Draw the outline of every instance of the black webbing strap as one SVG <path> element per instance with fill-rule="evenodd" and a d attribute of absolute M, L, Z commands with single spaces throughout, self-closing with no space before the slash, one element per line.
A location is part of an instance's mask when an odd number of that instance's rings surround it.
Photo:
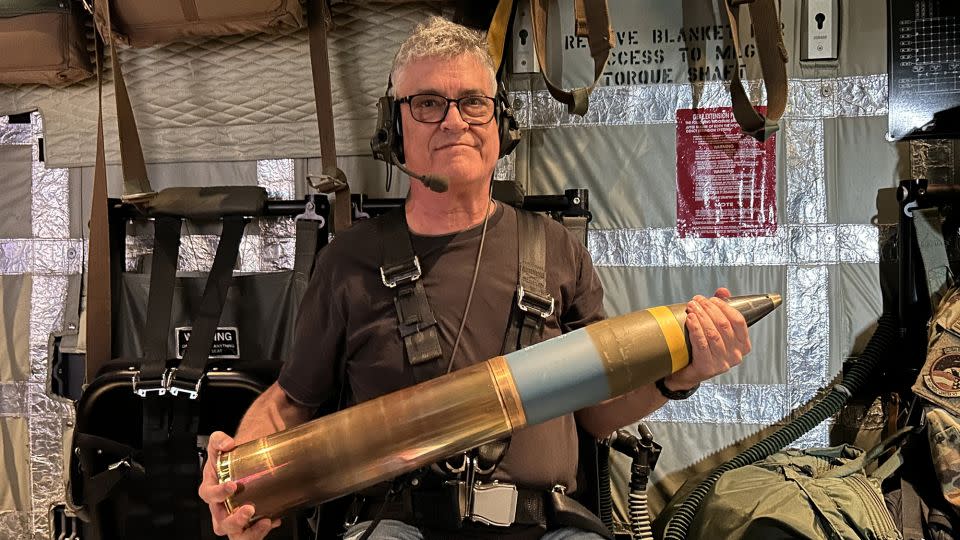
<path fill-rule="evenodd" d="M 308 282 L 313 270 L 319 244 L 319 232 L 323 222 L 318 220 L 308 219 L 297 219 L 295 225 L 295 253 L 293 271 L 295 281 L 304 283 Z"/>
<path fill-rule="evenodd" d="M 221 236 L 212 267 L 207 280 L 197 313 L 194 317 L 191 335 L 182 361 L 178 367 L 171 370 L 167 383 L 169 391 L 176 396 L 181 391 L 187 393 L 192 399 L 197 397 L 200 382 L 204 374 L 229 288 L 233 281 L 232 273 L 236 263 L 244 229 L 249 219 L 242 216 L 227 216 L 222 219 L 223 224 Z"/>
<path fill-rule="evenodd" d="M 198 479 L 201 475 L 197 441 L 199 422 L 199 404 L 197 400 L 181 399 L 155 394 L 151 394 L 141 400 L 143 411 L 141 462 L 145 473 L 143 486 L 149 486 L 136 497 L 147 504 L 131 506 L 124 518 L 128 524 L 135 524 L 136 529 L 149 532 L 156 538 L 195 538 L 202 515 L 194 497 L 184 496 L 195 492 Z"/>
<path fill-rule="evenodd" d="M 181 219 L 177 217 L 161 216 L 154 220 L 154 240 L 145 326 L 143 330 L 144 340 L 144 356 L 134 390 L 143 395 L 147 392 L 155 391 L 165 393 L 163 378 L 168 357 L 167 342 L 169 330 L 181 233 Z"/>
<path fill-rule="evenodd" d="M 544 323 L 554 312 L 554 299 L 548 292 L 546 281 L 546 245 L 544 227 L 540 217 L 532 213 L 518 210 L 518 249 L 519 279 L 517 291 L 502 349 L 503 355 L 523 348 L 541 341 Z"/>
<path fill-rule="evenodd" d="M 419 261 L 413 250 L 405 217 L 405 211 L 403 207 L 386 213 L 379 221 L 382 257 L 381 275 L 384 286 L 396 289 L 395 305 L 397 313 L 400 333 L 408 360 L 413 367 L 416 380 L 422 382 L 443 373 L 445 367 L 434 361 L 443 357 L 436 320 L 428 302 L 427 296 L 420 280 L 421 272 Z"/>
<path fill-rule="evenodd" d="M 94 506 L 109 496 L 120 481 L 132 477 L 142 477 L 144 473 L 143 466 L 137 460 L 139 459 L 137 450 L 130 446 L 107 438 L 83 433 L 77 433 L 74 439 L 81 468 L 84 474 L 90 476 L 83 481 L 83 506 Z M 93 474 L 97 467 L 95 463 L 96 458 L 110 460 L 116 460 L 103 471 Z"/>

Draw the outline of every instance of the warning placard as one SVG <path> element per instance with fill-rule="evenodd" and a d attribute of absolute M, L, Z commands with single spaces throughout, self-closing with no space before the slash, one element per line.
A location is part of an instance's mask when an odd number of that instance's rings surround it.
<path fill-rule="evenodd" d="M 742 133 L 733 115 L 732 107 L 699 109 L 682 109 L 677 111 L 677 228 L 681 237 L 723 237 L 768 236 L 776 233 L 776 168 L 775 135 L 762 143 Z"/>

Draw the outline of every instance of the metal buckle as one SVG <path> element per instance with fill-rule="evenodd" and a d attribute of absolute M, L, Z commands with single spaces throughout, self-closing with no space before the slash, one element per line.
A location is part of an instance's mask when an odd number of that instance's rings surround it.
<path fill-rule="evenodd" d="M 473 521 L 495 526 L 507 527 L 513 524 L 516 518 L 516 512 L 518 500 L 518 491 L 516 486 L 512 484 L 494 482 L 492 483 L 477 483 L 472 486 L 472 503 L 469 518 Z"/>
<path fill-rule="evenodd" d="M 166 371 L 159 380 L 141 381 L 140 376 L 140 371 L 137 371 L 132 378 L 132 384 L 133 392 L 141 397 L 146 398 L 151 392 L 156 392 L 158 396 L 162 396 L 166 394 L 167 389 L 166 382 Z"/>
<path fill-rule="evenodd" d="M 112 464 L 108 465 L 107 470 L 113 470 L 117 469 L 121 467 L 125 467 L 130 468 L 131 466 L 129 458 L 125 458 L 121 460 Z"/>
<path fill-rule="evenodd" d="M 537 314 L 544 319 L 548 318 L 554 313 L 555 301 L 551 295 L 541 296 L 526 290 L 521 284 L 518 288 L 517 306 L 520 310 Z"/>
<path fill-rule="evenodd" d="M 413 259 L 413 268 L 407 267 L 395 272 L 391 272 L 389 278 L 382 265 L 380 271 L 383 284 L 390 288 L 394 288 L 402 282 L 412 282 L 420 279 L 422 272 L 418 257 L 415 255 Z"/>
<path fill-rule="evenodd" d="M 177 396 L 181 393 L 185 393 L 191 400 L 197 399 L 203 378 L 202 376 L 194 383 L 187 381 L 177 381 L 176 376 L 178 368 L 171 368 L 167 371 L 166 380 L 166 387 L 172 396 Z"/>

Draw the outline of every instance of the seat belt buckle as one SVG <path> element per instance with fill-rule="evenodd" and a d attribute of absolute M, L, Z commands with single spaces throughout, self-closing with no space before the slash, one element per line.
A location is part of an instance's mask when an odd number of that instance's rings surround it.
<path fill-rule="evenodd" d="M 179 370 L 175 367 L 167 370 L 166 375 L 165 387 L 172 396 L 177 396 L 182 393 L 186 395 L 189 399 L 194 400 L 198 398 L 200 387 L 203 379 L 203 375 L 195 382 L 190 380 L 178 379 L 176 375 Z"/>
<path fill-rule="evenodd" d="M 539 315 L 542 319 L 547 319 L 554 313 L 555 301 L 551 295 L 540 295 L 525 289 L 521 284 L 518 288 L 517 303 L 518 308 L 522 311 Z"/>
<path fill-rule="evenodd" d="M 493 526 L 507 527 L 515 523 L 518 500 L 518 489 L 514 484 L 494 482 L 490 483 L 475 483 L 472 487 L 472 503 L 468 517 L 473 521 Z"/>
<path fill-rule="evenodd" d="M 388 270 L 381 266 L 380 271 L 383 284 L 389 288 L 394 288 L 399 284 L 411 283 L 418 280 L 422 276 L 422 272 L 418 257 L 414 256 L 411 263 L 401 266 L 392 268 Z"/>
<path fill-rule="evenodd" d="M 141 371 L 137 371 L 132 377 L 132 388 L 134 393 L 142 398 L 146 398 L 150 394 L 155 392 L 159 396 L 165 395 L 167 391 L 166 380 L 166 372 L 158 379 L 141 380 L 140 375 Z"/>

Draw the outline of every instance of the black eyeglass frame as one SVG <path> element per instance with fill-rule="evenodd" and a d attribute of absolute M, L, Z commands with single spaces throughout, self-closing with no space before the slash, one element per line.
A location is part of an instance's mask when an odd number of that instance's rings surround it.
<path fill-rule="evenodd" d="M 498 112 L 498 104 L 496 98 L 479 94 L 468 95 L 457 98 L 449 98 L 440 95 L 429 93 L 415 94 L 395 99 L 395 101 L 398 105 L 404 103 L 410 104 L 411 117 L 418 122 L 430 124 L 438 124 L 443 122 L 449 113 L 451 103 L 456 103 L 458 111 L 463 121 L 470 125 L 485 125 L 490 123 L 496 116 Z M 413 111 L 412 102 L 413 99 L 422 96 L 427 96 L 445 100 L 446 104 L 444 112 L 440 119 L 435 121 L 425 121 L 417 118 Z M 467 99 L 475 99 L 480 98 L 491 101 L 493 105 L 489 119 L 481 122 L 471 121 L 471 118 L 464 115 L 461 108 L 460 101 Z"/>

